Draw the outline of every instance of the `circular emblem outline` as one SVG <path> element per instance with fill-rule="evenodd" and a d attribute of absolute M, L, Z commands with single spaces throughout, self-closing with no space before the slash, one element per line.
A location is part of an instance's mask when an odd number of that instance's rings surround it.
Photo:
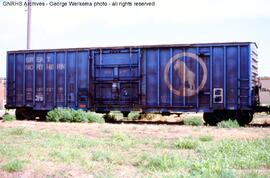
<path fill-rule="evenodd" d="M 173 91 L 174 94 L 178 96 L 192 96 L 196 94 L 205 86 L 207 79 L 207 69 L 206 65 L 201 58 L 197 55 L 193 53 L 188 52 L 186 53 L 179 53 L 170 58 L 168 63 L 166 64 L 164 72 L 164 80 L 168 88 Z M 199 63 L 202 68 L 203 72 L 203 78 L 200 84 L 197 88 L 198 89 L 194 90 L 189 88 L 179 88 L 178 90 L 174 88 L 173 89 L 172 83 L 171 85 L 168 75 L 169 77 L 169 69 L 172 64 L 178 59 L 182 58 L 183 57 L 189 57 L 194 60 L 195 60 Z"/>

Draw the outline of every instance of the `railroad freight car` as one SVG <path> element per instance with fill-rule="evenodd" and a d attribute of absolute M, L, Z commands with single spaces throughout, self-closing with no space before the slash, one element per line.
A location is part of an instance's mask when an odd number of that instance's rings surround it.
<path fill-rule="evenodd" d="M 30 50 L 11 51 L 7 52 L 7 101 L 6 108 L 16 109 L 17 118 L 21 119 L 39 117 L 43 119 L 48 111 L 58 107 L 88 110 L 105 113 L 115 110 L 122 111 L 125 117 L 130 111 L 138 110 L 147 113 L 151 112 L 166 114 L 184 112 L 204 112 L 204 120 L 211 125 L 229 118 L 235 118 L 242 124 L 249 123 L 252 119 L 255 107 L 259 105 L 259 86 L 257 80 L 258 75 L 257 68 L 257 45 L 252 42 L 241 42 L 237 43 L 223 43 L 189 44 L 142 46 L 109 47 Z"/>

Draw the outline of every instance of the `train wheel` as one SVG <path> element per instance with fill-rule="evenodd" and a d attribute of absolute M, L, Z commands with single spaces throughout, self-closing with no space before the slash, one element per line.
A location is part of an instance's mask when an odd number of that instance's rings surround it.
<path fill-rule="evenodd" d="M 236 115 L 236 119 L 239 125 L 241 126 L 245 126 L 245 125 L 250 123 L 253 119 L 253 112 L 249 111 L 237 111 Z"/>
<path fill-rule="evenodd" d="M 205 123 L 211 126 L 216 126 L 217 124 L 218 123 L 224 120 L 227 120 L 228 118 L 228 114 L 226 112 L 220 111 L 214 111 L 216 112 L 208 113 L 204 113 L 203 118 L 205 122 Z"/>
<path fill-rule="evenodd" d="M 21 108 L 20 109 L 16 109 L 15 113 L 17 121 L 18 120 L 34 120 L 36 118 L 37 114 L 37 112 L 31 109 Z"/>
<path fill-rule="evenodd" d="M 35 120 L 35 119 L 37 116 L 37 112 L 33 110 L 25 110 L 27 111 L 23 114 L 25 114 L 25 118 L 28 120 Z"/>
<path fill-rule="evenodd" d="M 103 117 L 105 121 L 106 122 L 111 123 L 116 121 L 116 120 L 115 116 L 110 113 L 111 112 L 106 112 L 106 114 L 105 112 Z"/>
<path fill-rule="evenodd" d="M 23 114 L 24 110 L 25 109 L 16 109 L 15 113 L 16 117 L 16 120 L 25 120 L 26 119 Z"/>
<path fill-rule="evenodd" d="M 124 117 L 128 117 L 128 116 L 130 112 L 128 111 L 124 111 L 122 112 L 123 116 Z"/>
<path fill-rule="evenodd" d="M 205 123 L 211 126 L 215 126 L 217 123 L 217 121 L 214 115 L 214 113 L 205 113 L 203 114 L 203 118 L 205 122 Z"/>
<path fill-rule="evenodd" d="M 38 114 L 39 120 L 42 121 L 46 121 L 46 118 L 48 111 L 39 111 Z"/>

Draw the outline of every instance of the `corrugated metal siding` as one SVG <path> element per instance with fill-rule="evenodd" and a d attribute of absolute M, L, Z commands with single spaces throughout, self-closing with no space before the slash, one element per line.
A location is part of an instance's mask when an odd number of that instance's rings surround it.
<path fill-rule="evenodd" d="M 7 99 L 8 106 L 19 107 L 26 106 L 38 109 L 51 109 L 55 107 L 87 108 L 93 110 L 98 109 L 115 110 L 113 109 L 128 110 L 135 108 L 141 108 L 146 111 L 168 112 L 185 111 L 210 111 L 220 109 L 249 109 L 253 98 L 252 91 L 257 74 L 257 53 L 255 44 L 251 43 L 215 43 L 211 44 L 173 45 L 139 47 L 109 48 L 94 48 L 51 50 L 22 51 L 8 52 L 7 61 Z"/>
<path fill-rule="evenodd" d="M 250 87 L 253 88 L 257 85 L 258 75 L 258 59 L 257 48 L 254 44 L 250 44 L 250 83 L 251 81 Z M 253 93 L 253 91 L 251 91 L 250 98 L 250 106 L 251 104 L 257 102 L 254 100 L 256 99 L 252 97 Z"/>
<path fill-rule="evenodd" d="M 89 51 L 63 51 L 53 52 L 55 51 L 47 52 L 32 52 L 30 53 L 26 51 L 25 53 L 8 53 L 8 68 L 7 72 L 8 80 L 8 97 L 7 104 L 16 107 L 32 107 L 36 109 L 51 109 L 55 107 L 69 107 L 76 108 L 79 104 L 83 104 L 85 108 L 90 106 L 88 105 L 89 85 L 89 65 L 88 61 L 89 55 Z M 88 97 L 84 99 L 83 97 Z"/>
<path fill-rule="evenodd" d="M 145 106 L 152 109 L 157 110 L 157 108 L 178 110 L 191 109 L 196 110 L 229 109 L 235 109 L 249 106 L 248 105 L 249 93 L 249 81 L 248 77 L 249 71 L 249 53 L 248 55 L 249 45 L 225 45 L 221 46 L 205 46 L 173 48 L 161 48 L 145 49 L 144 52 L 144 67 L 147 75 L 144 78 L 146 85 L 146 101 Z M 223 102 L 219 103 L 213 101 L 213 91 L 216 89 L 222 89 Z M 191 95 L 192 91 L 190 85 L 194 85 L 197 89 L 204 78 L 202 77 L 207 75 L 206 82 L 199 92 Z M 182 57 L 178 58 L 172 62 L 169 67 L 168 73 L 165 72 L 165 68 L 173 57 L 182 53 Z M 182 73 L 175 69 L 178 60 L 182 61 L 184 65 Z M 206 72 L 204 73 L 201 64 L 197 61 L 196 57 L 201 59 L 206 66 Z M 167 87 L 165 80 L 165 75 L 167 75 L 168 82 L 171 86 Z M 195 58 L 188 56 L 188 54 L 194 54 Z M 183 90 L 179 95 L 177 90 Z"/>

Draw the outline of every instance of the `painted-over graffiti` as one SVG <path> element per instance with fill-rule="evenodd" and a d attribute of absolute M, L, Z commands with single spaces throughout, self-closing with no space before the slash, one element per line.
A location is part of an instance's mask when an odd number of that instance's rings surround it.
<path fill-rule="evenodd" d="M 166 64 L 164 72 L 164 80 L 167 86 L 175 95 L 180 96 L 192 96 L 196 94 L 205 86 L 207 79 L 207 69 L 206 65 L 203 61 L 198 55 L 191 53 L 179 53 L 170 58 L 168 63 Z M 196 78 L 196 74 L 180 59 L 184 57 L 188 57 L 191 59 L 196 61 L 201 66 L 203 73 L 202 79 L 200 83 L 196 88 L 195 82 Z M 181 84 L 179 88 L 177 89 L 173 87 L 170 81 L 169 75 L 170 71 L 169 73 L 170 66 L 171 68 L 174 63 L 173 69 L 177 72 L 177 76 L 179 79 L 180 84 Z"/>

